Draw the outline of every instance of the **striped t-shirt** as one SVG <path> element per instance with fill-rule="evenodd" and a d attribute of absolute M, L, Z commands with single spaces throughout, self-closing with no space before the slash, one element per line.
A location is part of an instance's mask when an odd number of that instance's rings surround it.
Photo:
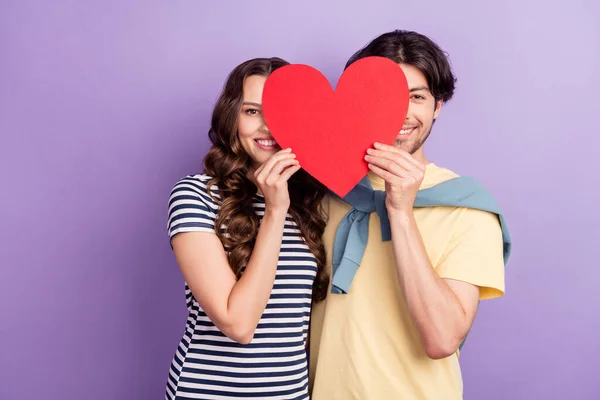
<path fill-rule="evenodd" d="M 253 340 L 248 344 L 240 344 L 222 334 L 202 310 L 186 283 L 185 288 L 187 306 L 189 313 L 183 337 L 176 351 L 170 368 L 166 392 L 166 399 L 193 398 L 198 399 L 308 399 L 308 375 L 306 345 L 311 307 L 312 287 L 317 268 L 316 259 L 310 251 L 293 219 L 287 214 L 274 285 L 268 303 L 255 332 Z M 218 204 L 209 197 L 207 187 L 210 177 L 206 175 L 196 175 L 183 178 L 173 188 L 169 202 L 168 232 L 170 238 L 179 233 L 193 231 L 215 233 L 214 224 L 219 208 Z M 256 194 L 253 201 L 255 211 L 261 220 L 265 209 L 264 197 Z M 214 198 L 220 199 L 214 185 L 210 189 Z"/>

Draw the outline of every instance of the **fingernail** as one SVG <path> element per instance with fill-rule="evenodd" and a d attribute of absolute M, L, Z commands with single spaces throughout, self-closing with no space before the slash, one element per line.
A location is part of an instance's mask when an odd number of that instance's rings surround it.
<path fill-rule="evenodd" d="M 370 148 L 368 148 L 367 151 L 368 154 L 372 154 L 374 150 Z"/>

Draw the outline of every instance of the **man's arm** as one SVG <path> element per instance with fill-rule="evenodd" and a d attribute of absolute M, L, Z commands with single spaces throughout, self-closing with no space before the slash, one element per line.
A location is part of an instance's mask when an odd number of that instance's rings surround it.
<path fill-rule="evenodd" d="M 447 357 L 455 353 L 469 331 L 475 316 L 479 299 L 479 287 L 458 280 L 442 279 L 433 268 L 426 253 L 422 238 L 411 212 L 391 211 L 389 215 L 391 226 L 393 250 L 397 270 L 398 282 L 406 299 L 410 315 L 422 339 L 425 352 L 430 358 L 435 359 Z"/>
<path fill-rule="evenodd" d="M 455 352 L 468 333 L 476 313 L 480 293 L 478 286 L 456 280 L 442 279 L 431 265 L 413 215 L 414 200 L 424 177 L 425 167 L 407 152 L 392 146 L 375 143 L 375 149 L 369 149 L 365 158 L 369 165 L 369 169 L 386 181 L 386 206 L 391 224 L 392 242 L 399 284 L 406 300 L 411 318 L 419 332 L 427 355 L 431 358 L 437 359 L 447 357 Z"/>

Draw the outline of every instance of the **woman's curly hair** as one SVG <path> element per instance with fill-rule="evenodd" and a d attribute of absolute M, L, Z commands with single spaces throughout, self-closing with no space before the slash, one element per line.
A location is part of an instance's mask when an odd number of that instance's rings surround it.
<path fill-rule="evenodd" d="M 275 70 L 290 63 L 278 58 L 257 58 L 242 63 L 230 73 L 213 111 L 209 137 L 213 145 L 204 159 L 204 172 L 212 177 L 209 187 L 215 184 L 218 188 L 220 208 L 215 222 L 215 230 L 228 253 L 229 263 L 238 280 L 252 252 L 258 232 L 259 218 L 253 207 L 253 198 L 257 191 L 257 187 L 248 177 L 252 170 L 252 160 L 243 148 L 237 134 L 238 119 L 241 112 L 243 97 L 243 86 L 246 78 L 255 75 L 267 77 Z M 317 272 L 313 288 L 313 301 L 318 302 L 325 299 L 329 284 L 329 277 L 325 269 L 326 255 L 322 237 L 326 224 L 321 204 L 327 190 L 323 185 L 300 168 L 289 180 L 290 207 L 289 211 L 309 248 L 316 258 L 317 264 Z"/>

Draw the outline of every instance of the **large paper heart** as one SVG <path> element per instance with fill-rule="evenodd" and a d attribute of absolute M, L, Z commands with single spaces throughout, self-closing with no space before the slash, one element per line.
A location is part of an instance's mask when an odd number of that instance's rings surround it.
<path fill-rule="evenodd" d="M 392 144 L 402 127 L 409 105 L 409 91 L 405 75 L 397 64 L 387 58 L 377 57 L 367 57 L 356 62 L 346 69 L 340 78 L 335 93 L 324 74 L 309 66 L 300 64 L 288 65 L 273 72 L 267 79 L 263 92 L 262 106 L 266 123 L 275 139 L 282 148 L 291 148 L 303 168 L 340 197 L 344 197 L 369 171 L 364 158 L 367 149 L 377 142 Z"/>

